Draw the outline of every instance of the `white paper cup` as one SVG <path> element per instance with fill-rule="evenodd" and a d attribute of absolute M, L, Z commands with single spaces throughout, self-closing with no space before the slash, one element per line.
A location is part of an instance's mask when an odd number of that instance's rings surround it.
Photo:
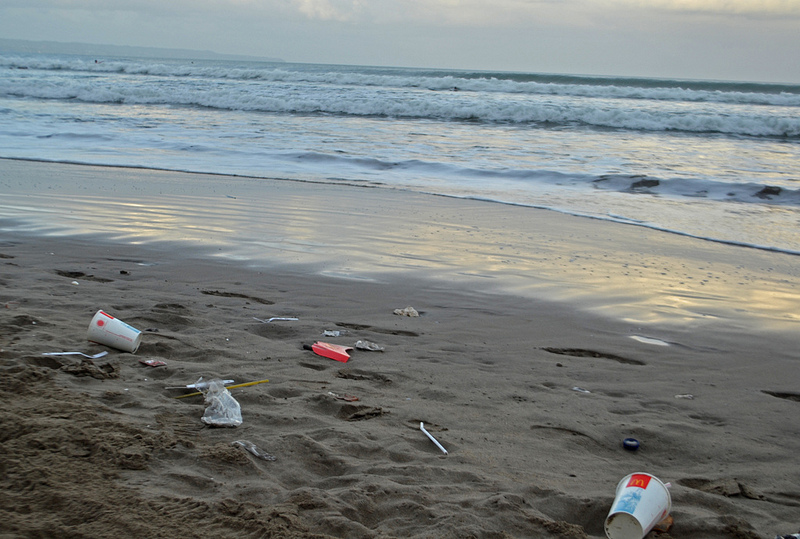
<path fill-rule="evenodd" d="M 647 473 L 635 473 L 627 476 L 620 481 L 617 487 L 615 499 L 605 523 L 605 534 L 610 539 L 641 539 L 659 522 L 669 515 L 671 508 L 671 498 L 668 488 L 657 478 Z"/>
<path fill-rule="evenodd" d="M 135 353 L 139 346 L 141 341 L 141 331 L 104 312 L 100 309 L 94 316 L 88 328 L 88 340 L 94 342 L 102 344 L 128 352 Z"/>

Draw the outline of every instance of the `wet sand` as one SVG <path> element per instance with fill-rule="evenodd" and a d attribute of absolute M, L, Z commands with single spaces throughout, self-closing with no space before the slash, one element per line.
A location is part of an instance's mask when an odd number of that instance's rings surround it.
<path fill-rule="evenodd" d="M 600 537 L 618 480 L 632 472 L 648 472 L 671 484 L 673 527 L 663 537 L 774 537 L 800 528 L 800 418 L 797 366 L 798 283 L 796 257 L 714 244 L 634 227 L 529 209 L 375 188 L 11 161 L 0 163 L 0 339 L 2 418 L 0 493 L 1 537 L 244 537 Z M 241 406 L 243 424 L 233 429 L 205 426 L 203 397 L 174 398 L 200 377 L 269 382 L 230 391 Z M 137 353 L 125 353 L 86 341 L 86 327 L 100 308 L 145 331 Z M 319 340 L 353 347 L 359 339 L 377 343 L 384 351 L 354 350 L 347 364 L 318 356 L 302 346 Z M 276 459 L 261 460 L 232 442 L 250 441 Z M 41 355 L 59 351 L 110 352 L 102 358 Z M 632 436 L 642 443 L 637 452 L 624 451 L 621 440 Z M 419 430 L 420 422 L 449 452 L 445 455 Z M 419 318 L 393 314 L 408 305 L 420 312 Z M 274 316 L 299 319 L 261 323 Z"/>

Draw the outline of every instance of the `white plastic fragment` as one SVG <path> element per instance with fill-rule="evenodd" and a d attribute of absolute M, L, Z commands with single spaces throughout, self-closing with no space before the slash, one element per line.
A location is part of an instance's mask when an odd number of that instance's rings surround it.
<path fill-rule="evenodd" d="M 263 460 L 271 461 L 275 461 L 276 457 L 267 453 L 254 444 L 254 443 L 247 440 L 239 440 L 232 442 L 232 446 L 238 446 L 243 448 L 255 456 Z"/>
<path fill-rule="evenodd" d="M 169 386 L 164 389 L 193 389 L 201 391 L 207 389 L 211 381 L 203 381 L 203 377 L 201 377 L 194 383 L 181 386 Z M 231 379 L 221 380 L 222 384 L 226 386 L 234 383 L 236 381 Z"/>
<path fill-rule="evenodd" d="M 578 386 L 570 388 L 574 391 L 582 393 L 591 393 L 589 390 L 579 387 L 576 387 Z"/>
<path fill-rule="evenodd" d="M 406 316 L 411 317 L 418 317 L 420 316 L 418 311 L 412 307 L 409 306 L 403 309 L 396 309 L 392 312 L 396 315 Z"/>
<path fill-rule="evenodd" d="M 653 338 L 636 335 L 632 335 L 629 337 L 642 343 L 654 345 L 659 346 L 670 346 L 670 343 L 662 340 Z"/>
<path fill-rule="evenodd" d="M 358 340 L 354 346 L 358 349 L 373 351 L 384 351 L 384 347 L 370 341 L 364 340 Z"/>
<path fill-rule="evenodd" d="M 448 454 L 447 450 L 424 428 L 424 424 L 422 421 L 420 424 L 420 428 L 422 432 L 426 434 L 429 439 L 442 451 L 445 455 Z"/>
<path fill-rule="evenodd" d="M 293 317 L 273 317 L 266 320 L 261 319 L 256 317 L 253 317 L 253 319 L 263 323 L 270 323 L 274 321 L 296 321 L 300 319 Z"/>
<path fill-rule="evenodd" d="M 104 356 L 108 354 L 107 350 L 93 355 L 88 355 L 82 352 L 58 352 L 42 353 L 43 356 L 57 356 L 76 355 L 80 355 L 87 358 L 92 359 L 96 359 Z"/>

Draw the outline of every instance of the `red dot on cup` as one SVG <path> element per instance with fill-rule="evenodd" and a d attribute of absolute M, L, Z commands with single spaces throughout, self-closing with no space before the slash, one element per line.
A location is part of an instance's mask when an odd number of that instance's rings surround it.
<path fill-rule="evenodd" d="M 97 323 L 98 326 L 101 327 L 105 324 L 105 321 L 101 320 L 98 320 Z"/>

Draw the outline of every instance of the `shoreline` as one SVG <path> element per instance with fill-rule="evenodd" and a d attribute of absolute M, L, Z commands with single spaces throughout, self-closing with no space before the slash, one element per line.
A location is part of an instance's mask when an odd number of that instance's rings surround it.
<path fill-rule="evenodd" d="M 381 189 L 412 193 L 424 196 L 440 197 L 520 208 L 537 211 L 552 212 L 574 218 L 593 220 L 641 228 L 652 231 L 727 246 L 792 256 L 800 256 L 800 251 L 784 247 L 716 238 L 664 227 L 637 220 L 623 217 L 576 212 L 540 205 L 496 200 L 478 196 L 461 196 L 423 191 L 413 188 L 393 187 L 387 184 L 364 180 L 338 180 L 303 178 L 284 178 L 275 176 L 209 172 L 141 166 L 84 163 L 75 161 L 54 161 L 32 158 L 6 158 L 0 157 L 0 161 L 14 161 L 34 163 L 127 170 L 136 170 L 212 177 L 271 182 L 292 182 L 300 184 L 327 185 L 345 188 L 368 189 Z"/>

